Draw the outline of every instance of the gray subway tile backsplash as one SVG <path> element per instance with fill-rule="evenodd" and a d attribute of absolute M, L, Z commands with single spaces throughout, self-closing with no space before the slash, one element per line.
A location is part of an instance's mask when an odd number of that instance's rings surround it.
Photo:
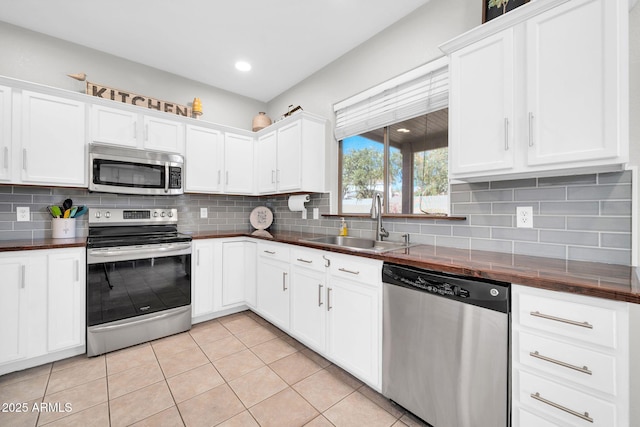
<path fill-rule="evenodd" d="M 404 233 L 410 233 L 412 243 L 434 245 L 436 249 L 449 247 L 463 249 L 485 250 L 515 254 L 622 264 L 629 264 L 631 260 L 631 171 L 613 173 L 580 175 L 568 177 L 532 178 L 505 181 L 452 184 L 450 197 L 452 214 L 467 216 L 465 221 L 401 218 L 384 218 L 384 226 L 390 233 L 390 240 L 400 241 Z M 339 234 L 340 218 L 328 217 L 313 218 L 313 208 L 318 208 L 321 215 L 330 213 L 330 197 L 328 193 L 312 194 L 307 206 L 307 220 L 302 219 L 300 212 L 289 212 L 286 196 L 269 196 L 263 197 L 189 194 L 173 197 L 131 196 L 93 193 L 80 189 L 0 186 L 0 240 L 43 238 L 51 235 L 50 218 L 45 206 L 60 203 L 70 196 L 76 205 L 84 204 L 91 207 L 175 207 L 179 209 L 180 230 L 184 232 L 252 231 L 248 219 L 252 209 L 264 204 L 274 211 L 273 230 L 327 234 Z M 346 217 L 350 236 L 374 238 L 375 222 L 367 217 Z M 517 206 L 532 206 L 534 211 L 533 229 L 515 228 Z M 30 206 L 32 221 L 17 223 L 14 209 L 19 206 Z M 84 236 L 88 231 L 85 217 L 78 220 L 78 236 Z M 208 208 L 208 218 L 200 219 L 200 207 Z"/>

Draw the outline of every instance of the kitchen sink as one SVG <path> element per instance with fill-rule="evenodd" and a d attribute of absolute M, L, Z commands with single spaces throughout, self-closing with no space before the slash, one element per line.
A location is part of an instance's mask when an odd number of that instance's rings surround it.
<path fill-rule="evenodd" d="M 399 249 L 407 248 L 411 246 L 402 242 L 378 241 L 371 239 L 342 236 L 323 236 L 323 237 L 307 239 L 299 239 L 302 241 L 322 245 L 334 247 L 339 247 L 355 251 L 375 253 L 381 253 Z"/>

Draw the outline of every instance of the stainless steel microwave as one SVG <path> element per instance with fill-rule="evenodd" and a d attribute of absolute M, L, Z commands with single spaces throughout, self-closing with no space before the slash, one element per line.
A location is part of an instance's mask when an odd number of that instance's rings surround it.
<path fill-rule="evenodd" d="M 148 195 L 174 195 L 183 194 L 183 181 L 184 159 L 182 155 L 176 154 L 125 148 L 95 144 L 91 144 L 89 152 L 90 175 L 89 190 L 93 191 L 125 194 Z"/>

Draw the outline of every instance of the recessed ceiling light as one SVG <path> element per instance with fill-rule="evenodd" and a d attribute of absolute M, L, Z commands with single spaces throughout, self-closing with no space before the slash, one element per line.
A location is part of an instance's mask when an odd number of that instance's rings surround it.
<path fill-rule="evenodd" d="M 235 63 L 235 68 L 240 71 L 246 72 L 251 70 L 251 64 L 245 61 L 239 61 Z"/>
<path fill-rule="evenodd" d="M 404 133 L 410 133 L 410 130 L 405 128 L 400 128 L 396 130 L 399 132 Z"/>

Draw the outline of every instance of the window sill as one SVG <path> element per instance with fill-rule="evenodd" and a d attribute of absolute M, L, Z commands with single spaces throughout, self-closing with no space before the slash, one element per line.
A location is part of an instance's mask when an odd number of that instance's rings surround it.
<path fill-rule="evenodd" d="M 382 218 L 392 219 L 396 218 L 415 219 L 443 220 L 456 221 L 463 221 L 468 218 L 465 216 L 452 216 L 448 215 L 426 214 L 383 214 Z M 322 214 L 322 217 L 331 218 L 370 218 L 370 214 L 362 214 L 344 213 L 342 214 Z"/>

